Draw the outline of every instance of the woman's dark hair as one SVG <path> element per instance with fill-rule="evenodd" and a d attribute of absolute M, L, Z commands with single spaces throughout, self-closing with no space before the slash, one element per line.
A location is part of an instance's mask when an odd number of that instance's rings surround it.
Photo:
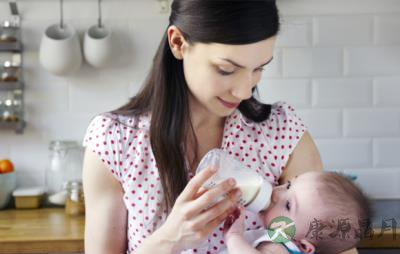
<path fill-rule="evenodd" d="M 125 105 L 111 112 L 118 114 L 136 116 L 146 113 L 151 113 L 150 134 L 151 147 L 155 157 L 165 197 L 166 211 L 170 210 L 188 182 L 188 173 L 186 169 L 186 160 L 186 141 L 189 136 L 194 137 L 194 161 L 198 161 L 197 154 L 198 144 L 190 118 L 188 98 L 189 93 L 187 84 L 184 76 L 182 60 L 176 59 L 171 52 L 166 29 L 153 61 L 152 67 L 140 91 Z M 191 45 L 198 43 L 216 43 L 236 45 L 248 44 L 258 42 L 274 36 L 278 33 L 280 25 L 278 11 L 274 0 L 174 0 L 171 7 L 171 14 L 169 20 L 169 25 L 175 25 L 181 32 L 187 42 Z M 259 102 L 253 97 L 240 103 L 239 110 L 245 117 L 256 122 L 264 121 L 269 117 L 271 106 Z"/>

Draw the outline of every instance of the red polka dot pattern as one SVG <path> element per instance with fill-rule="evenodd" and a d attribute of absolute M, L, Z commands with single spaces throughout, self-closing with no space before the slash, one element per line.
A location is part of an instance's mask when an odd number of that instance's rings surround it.
<path fill-rule="evenodd" d="M 127 232 L 128 244 L 128 253 L 132 252 L 150 235 L 165 222 L 167 215 L 161 206 L 163 198 L 163 192 L 156 163 L 151 148 L 149 136 L 150 115 L 143 115 L 137 118 L 126 116 L 118 116 L 114 114 L 105 113 L 95 117 L 91 122 L 84 138 L 83 145 L 95 152 L 108 168 L 113 175 L 121 184 L 125 192 L 123 200 L 128 211 L 128 227 Z M 294 148 L 306 129 L 300 118 L 296 116 L 294 108 L 283 102 L 273 104 L 270 118 L 260 123 L 255 123 L 247 119 L 237 110 L 226 118 L 222 144 L 221 148 L 232 156 L 241 161 L 251 170 L 258 173 L 266 180 L 276 185 Z M 181 253 L 215 254 L 225 247 L 222 231 L 222 224 L 209 235 L 206 245 L 193 249 L 189 249 Z M 246 210 L 246 230 L 259 229 L 262 225 L 257 215 Z"/>

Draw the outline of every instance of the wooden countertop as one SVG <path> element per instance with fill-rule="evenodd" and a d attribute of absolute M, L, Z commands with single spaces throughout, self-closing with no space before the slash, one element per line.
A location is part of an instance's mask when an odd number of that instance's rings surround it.
<path fill-rule="evenodd" d="M 371 226 L 373 229 L 373 239 L 365 239 L 361 241 L 358 245 L 359 248 L 400 248 L 400 227 L 399 229 L 400 221 L 400 200 L 393 199 L 389 199 L 385 200 L 381 199 L 382 200 L 370 200 L 371 207 L 373 211 L 373 218 L 371 222 Z M 380 237 L 381 230 L 384 223 L 388 224 L 386 230 Z M 393 232 L 391 227 L 393 222 L 392 219 L 394 219 L 397 224 L 395 228 L 396 232 Z M 354 237 L 354 230 L 352 229 L 351 231 Z"/>
<path fill-rule="evenodd" d="M 84 252 L 84 216 L 73 217 L 66 215 L 63 208 L 44 208 L 40 209 L 18 210 L 4 210 L 0 211 L 0 253 L 30 253 L 37 252 L 41 253 L 52 252 Z M 391 230 L 385 232 L 378 238 L 381 229 L 378 225 L 379 220 L 377 220 L 375 225 L 372 224 L 374 232 L 373 239 L 367 239 L 360 242 L 358 248 L 400 248 L 400 232 L 397 231 L 396 240 L 393 240 L 393 233 Z M 383 217 L 388 220 L 391 217 Z"/>
<path fill-rule="evenodd" d="M 75 217 L 69 216 L 64 212 L 64 208 L 44 208 L 40 209 L 16 210 L 4 210 L 0 211 L 0 253 L 12 253 L 53 252 L 84 252 L 84 216 L 79 216 Z"/>

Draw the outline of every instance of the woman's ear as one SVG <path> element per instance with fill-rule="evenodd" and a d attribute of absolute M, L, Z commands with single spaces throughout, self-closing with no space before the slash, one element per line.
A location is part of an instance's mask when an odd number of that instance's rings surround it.
<path fill-rule="evenodd" d="M 169 45 L 172 52 L 176 59 L 181 60 L 183 59 L 183 51 L 187 43 L 182 34 L 180 30 L 175 26 L 170 26 L 167 31 Z"/>
<path fill-rule="evenodd" d="M 297 246 L 300 248 L 302 252 L 307 253 L 314 253 L 315 251 L 315 246 L 311 243 L 308 241 L 304 239 L 303 239 L 299 241 L 300 245 L 301 246 Z"/>

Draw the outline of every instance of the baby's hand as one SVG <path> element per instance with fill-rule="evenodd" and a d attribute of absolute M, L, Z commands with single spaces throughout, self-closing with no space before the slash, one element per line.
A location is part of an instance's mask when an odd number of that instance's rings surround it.
<path fill-rule="evenodd" d="M 226 242 L 231 237 L 235 235 L 243 236 L 244 232 L 245 211 L 244 207 L 242 206 L 241 206 L 235 210 L 231 215 L 229 215 L 225 221 L 224 226 L 224 231 L 223 231 L 225 238 Z"/>

